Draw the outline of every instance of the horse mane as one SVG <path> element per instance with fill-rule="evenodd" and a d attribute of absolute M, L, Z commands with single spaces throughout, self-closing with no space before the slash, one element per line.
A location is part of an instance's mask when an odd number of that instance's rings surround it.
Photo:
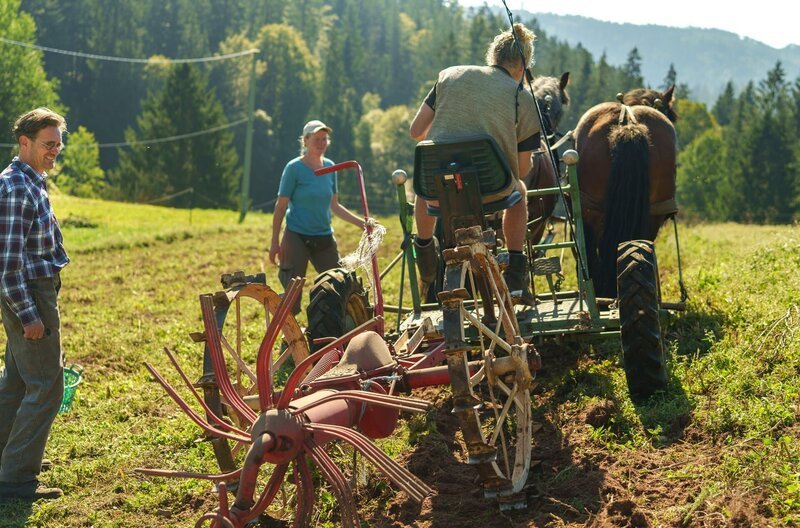
<path fill-rule="evenodd" d="M 569 104 L 570 100 L 569 96 L 565 89 L 561 90 L 561 78 L 550 76 L 539 76 L 533 79 L 533 86 L 534 94 L 537 99 L 542 99 L 547 95 L 558 96 L 562 104 Z"/>
<path fill-rule="evenodd" d="M 625 93 L 622 98 L 622 103 L 629 106 L 633 106 L 642 105 L 657 109 L 662 113 L 674 124 L 678 119 L 678 116 L 674 109 L 674 100 L 673 96 L 674 90 L 674 86 L 662 93 L 648 88 L 639 88 L 633 89 Z"/>

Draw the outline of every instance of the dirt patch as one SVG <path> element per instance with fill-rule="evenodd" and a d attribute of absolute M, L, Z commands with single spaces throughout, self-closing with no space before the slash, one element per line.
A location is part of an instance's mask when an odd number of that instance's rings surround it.
<path fill-rule="evenodd" d="M 690 467 L 697 460 L 709 461 L 720 454 L 713 440 L 692 425 L 690 415 L 677 417 L 664 433 L 671 440 L 658 449 L 610 451 L 590 436 L 592 429 L 613 425 L 613 418 L 620 413 L 615 401 L 599 397 L 582 406 L 577 405 L 564 387 L 564 373 L 583 362 L 593 361 L 576 349 L 543 350 L 548 369 L 541 372 L 534 394 L 534 407 L 537 411 L 531 471 L 526 489 L 527 509 L 501 513 L 495 500 L 486 500 L 476 484 L 476 472 L 466 464 L 458 422 L 450 412 L 452 405 L 445 390 L 431 389 L 414 395 L 436 403 L 433 432 L 423 435 L 414 449 L 397 461 L 434 489 L 434 495 L 418 506 L 402 493 L 388 493 L 383 497 L 385 506 L 366 513 L 361 507 L 362 518 L 369 526 L 400 528 L 412 527 L 425 528 L 457 526 L 461 528 L 538 527 L 646 528 L 668 526 L 681 527 L 766 526 L 765 513 L 755 510 L 759 501 L 734 497 L 715 497 L 698 500 L 706 483 L 700 478 L 692 478 Z"/>

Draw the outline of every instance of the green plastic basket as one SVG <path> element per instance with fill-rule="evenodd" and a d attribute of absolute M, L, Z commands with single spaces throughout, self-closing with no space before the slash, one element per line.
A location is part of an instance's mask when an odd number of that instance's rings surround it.
<path fill-rule="evenodd" d="M 69 411 L 73 403 L 77 387 L 82 380 L 83 367 L 74 364 L 69 367 L 64 369 L 64 392 L 62 402 L 59 410 L 59 414 L 65 413 Z"/>

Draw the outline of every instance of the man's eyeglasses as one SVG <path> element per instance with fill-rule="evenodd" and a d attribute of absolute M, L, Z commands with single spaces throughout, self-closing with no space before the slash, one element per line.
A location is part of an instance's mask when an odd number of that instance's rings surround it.
<path fill-rule="evenodd" d="M 37 140 L 33 140 L 37 143 L 49 151 L 54 151 L 58 152 L 62 151 L 65 147 L 64 143 L 49 141 L 51 142 L 42 142 Z"/>

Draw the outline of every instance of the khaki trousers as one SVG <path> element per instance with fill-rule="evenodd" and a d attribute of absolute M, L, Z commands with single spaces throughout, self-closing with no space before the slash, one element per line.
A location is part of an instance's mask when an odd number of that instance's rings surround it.
<path fill-rule="evenodd" d="M 305 236 L 286 229 L 285 228 L 281 244 L 279 279 L 286 291 L 292 278 L 297 277 L 306 277 L 309 259 L 313 265 L 316 271 L 320 273 L 339 266 L 339 256 L 337 244 L 334 235 L 320 236 Z M 300 296 L 292 310 L 296 316 L 300 310 Z"/>

